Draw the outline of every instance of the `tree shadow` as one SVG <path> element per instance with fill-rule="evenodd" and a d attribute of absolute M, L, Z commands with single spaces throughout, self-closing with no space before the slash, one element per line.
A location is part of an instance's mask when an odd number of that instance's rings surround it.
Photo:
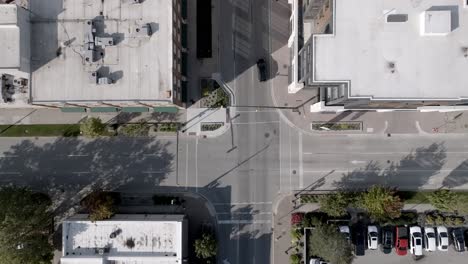
<path fill-rule="evenodd" d="M 113 190 L 123 187 L 136 189 L 147 186 L 158 186 L 172 170 L 171 164 L 175 156 L 166 150 L 171 143 L 163 143 L 147 138 L 132 139 L 121 137 L 114 138 L 102 138 L 90 141 L 74 138 L 60 138 L 50 143 L 42 144 L 37 144 L 31 140 L 24 140 L 4 152 L 4 157 L 0 158 L 0 167 L 2 171 L 16 172 L 12 174 L 3 174 L 1 178 L 2 182 L 21 186 L 25 185 L 35 190 L 47 193 L 52 199 L 53 203 L 52 207 L 56 216 L 60 220 L 74 213 L 74 207 L 78 207 L 80 200 L 94 189 Z"/>
<path fill-rule="evenodd" d="M 397 163 L 392 162 L 386 167 L 375 161 L 370 161 L 365 167 L 356 169 L 343 175 L 342 179 L 333 183 L 334 186 L 341 189 L 364 189 L 374 185 L 380 185 L 390 187 L 395 187 L 401 189 L 418 189 L 428 182 L 429 178 L 438 173 L 446 161 L 446 149 L 443 142 L 430 144 L 428 147 L 421 147 L 417 148 L 409 154 L 405 156 Z"/>
<path fill-rule="evenodd" d="M 464 160 L 460 165 L 450 172 L 450 174 L 445 177 L 442 184 L 445 187 L 452 188 L 464 185 L 464 184 L 468 183 L 468 160 Z"/>

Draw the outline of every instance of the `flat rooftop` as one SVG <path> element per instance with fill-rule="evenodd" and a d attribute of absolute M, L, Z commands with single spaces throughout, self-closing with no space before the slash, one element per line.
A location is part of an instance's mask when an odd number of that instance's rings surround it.
<path fill-rule="evenodd" d="M 32 99 L 33 103 L 50 102 L 59 102 L 130 101 L 155 101 L 172 102 L 172 95 L 167 91 L 172 91 L 173 84 L 172 75 L 173 58 L 172 51 L 172 2 L 165 0 L 148 0 L 136 5 L 133 0 L 112 0 L 100 1 L 78 0 L 69 1 L 63 0 L 48 0 L 46 1 L 30 1 L 32 28 Z M 92 20 L 97 29 L 95 35 L 112 39 L 114 43 L 97 52 L 97 59 L 93 62 L 86 61 L 86 44 L 90 38 L 94 46 L 94 39 L 88 35 L 90 29 L 85 24 Z M 103 77 L 108 77 L 113 83 L 97 84 L 96 77 L 91 74 L 94 72 Z M 151 36 L 139 31 L 149 23 L 153 32 Z"/>
<path fill-rule="evenodd" d="M 12 4 L 0 4 L 0 68 L 20 68 L 20 30 L 17 24 L 17 6 Z"/>
<path fill-rule="evenodd" d="M 314 82 L 334 82 L 338 81 L 349 82 L 349 98 L 371 98 L 377 100 L 424 100 L 439 99 L 456 100 L 468 97 L 468 9 L 461 0 L 426 0 L 422 1 L 394 0 L 336 0 L 334 18 L 334 35 L 315 35 L 314 50 Z"/>
<path fill-rule="evenodd" d="M 106 261 L 115 261 L 114 264 L 129 263 L 135 264 L 146 263 L 163 264 L 182 263 L 182 248 L 183 216 L 179 215 L 170 216 L 150 215 L 143 216 L 135 215 L 116 215 L 115 218 L 120 220 L 112 220 L 92 222 L 84 219 L 82 220 L 68 220 L 63 223 L 63 257 L 60 263 L 109 263 Z"/>

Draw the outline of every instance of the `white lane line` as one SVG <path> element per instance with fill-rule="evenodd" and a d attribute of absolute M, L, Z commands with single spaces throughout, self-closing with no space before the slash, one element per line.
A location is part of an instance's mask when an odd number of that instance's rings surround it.
<path fill-rule="evenodd" d="M 302 154 L 307 155 L 348 155 L 352 154 L 361 155 L 406 155 L 411 154 L 411 150 L 406 152 L 361 152 L 347 151 L 345 150 L 341 152 L 305 152 Z M 454 151 L 450 152 L 451 151 L 447 151 L 446 154 L 468 154 L 468 152 L 462 151 L 458 152 Z M 439 152 L 426 152 L 424 151 L 420 153 L 435 154 L 441 153 Z"/>
<path fill-rule="evenodd" d="M 90 155 L 87 154 L 69 154 L 66 156 L 71 157 L 85 157 Z"/>
<path fill-rule="evenodd" d="M 299 132 L 299 148 L 298 146 L 299 152 L 299 176 L 300 184 L 299 188 L 302 189 L 304 184 L 303 179 L 303 155 L 300 154 L 303 152 L 303 144 L 302 140 L 303 140 L 302 134 L 303 136 L 302 132 Z"/>
<path fill-rule="evenodd" d="M 188 157 L 189 153 L 188 146 L 188 142 L 186 142 L 186 157 L 185 155 L 186 162 L 185 167 L 186 165 L 185 170 L 186 177 L 185 175 L 186 180 L 185 183 L 186 181 L 185 186 L 187 189 L 188 185 Z"/>
<path fill-rule="evenodd" d="M 270 204 L 271 206 L 272 202 L 232 202 L 230 203 L 211 203 L 214 205 L 255 205 L 266 204 Z"/>
<path fill-rule="evenodd" d="M 270 215 L 273 213 L 271 212 L 260 212 L 256 213 L 248 212 L 218 212 L 215 214 L 224 215 Z"/>
<path fill-rule="evenodd" d="M 71 172 L 74 174 L 85 174 L 92 173 L 88 171 L 84 171 L 82 172 Z"/>
<path fill-rule="evenodd" d="M 150 171 L 142 171 L 142 173 L 149 174 L 153 174 L 166 173 L 170 171 L 165 170 L 152 170 Z"/>
<path fill-rule="evenodd" d="M 195 170 L 196 184 L 195 182 L 196 193 L 198 193 L 198 137 L 196 138 L 195 153 Z"/>
<path fill-rule="evenodd" d="M 277 111 L 275 110 L 257 110 L 253 111 L 252 109 L 252 111 L 244 110 L 242 111 L 236 110 L 236 113 L 272 113 Z M 234 108 L 236 107 L 231 107 Z M 251 107 L 254 108 L 256 107 Z"/>
<path fill-rule="evenodd" d="M 219 219 L 218 224 L 270 224 L 271 222 L 271 220 L 220 220 Z"/>
<path fill-rule="evenodd" d="M 352 164 L 363 164 L 367 163 L 367 161 L 353 160 L 349 162 Z"/>
<path fill-rule="evenodd" d="M 236 125 L 244 125 L 259 124 L 276 124 L 280 122 L 281 121 L 265 121 L 263 122 L 242 122 L 234 123 L 234 122 L 231 124 Z"/>
<path fill-rule="evenodd" d="M 280 164 L 279 164 L 280 169 L 279 178 L 280 178 L 279 185 L 279 192 L 282 193 L 282 165 L 283 161 L 282 156 L 282 141 L 283 135 L 282 128 L 282 124 L 280 124 L 279 127 L 279 158 Z"/>
<path fill-rule="evenodd" d="M 291 135 L 291 128 L 288 129 L 289 141 L 289 180 L 290 186 L 289 184 L 290 189 L 290 193 L 291 193 L 293 189 L 292 184 L 292 152 Z"/>
<path fill-rule="evenodd" d="M 0 155 L 0 158 L 13 158 L 20 157 L 18 155 Z"/>
<path fill-rule="evenodd" d="M 427 169 L 403 169 L 399 170 L 400 174 L 402 173 L 400 172 L 424 172 L 433 171 L 433 170 L 429 168 Z M 304 173 L 328 173 L 330 172 L 330 168 L 329 170 L 304 170 Z M 445 172 L 451 172 L 457 168 L 445 168 L 447 169 L 443 169 L 437 170 L 438 174 Z M 344 173 L 349 172 L 354 170 L 355 169 L 345 170 L 341 170 L 335 169 L 334 168 L 333 173 Z M 464 170 L 461 170 L 457 169 L 457 172 L 468 172 L 468 169 Z M 361 172 L 370 171 L 375 171 L 373 170 L 361 170 L 357 169 Z"/>

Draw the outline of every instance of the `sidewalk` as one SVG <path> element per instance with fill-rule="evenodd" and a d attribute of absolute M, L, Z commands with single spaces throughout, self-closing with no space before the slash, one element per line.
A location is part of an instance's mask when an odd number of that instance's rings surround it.
<path fill-rule="evenodd" d="M 186 110 L 179 110 L 178 113 L 157 113 L 153 112 L 139 113 L 127 113 L 123 112 L 107 113 L 64 113 L 59 110 L 61 109 L 41 108 L 0 108 L 0 124 L 4 125 L 19 124 L 74 124 L 78 123 L 87 116 L 98 117 L 105 123 L 126 123 L 137 122 L 142 119 L 148 122 L 185 122 L 186 118 Z"/>
<path fill-rule="evenodd" d="M 281 73 L 272 80 L 272 95 L 275 105 L 281 107 L 292 107 L 296 109 L 287 109 L 281 110 L 282 115 L 294 126 L 306 133 L 323 134 L 427 134 L 450 133 L 468 133 L 468 114 L 462 111 L 441 113 L 441 112 L 396 111 L 390 112 L 362 111 L 347 111 L 339 113 L 330 112 L 328 113 L 310 113 L 310 106 L 316 102 L 317 93 L 315 89 L 304 89 L 295 94 L 288 94 L 287 89 L 287 81 Z M 311 129 L 311 123 L 315 121 L 335 122 L 344 121 L 362 122 L 363 126 L 361 131 L 315 131 Z"/>

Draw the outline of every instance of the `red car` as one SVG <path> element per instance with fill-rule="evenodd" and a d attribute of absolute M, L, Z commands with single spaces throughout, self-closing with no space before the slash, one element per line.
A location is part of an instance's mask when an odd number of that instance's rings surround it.
<path fill-rule="evenodd" d="M 395 249 L 397 254 L 401 256 L 407 255 L 408 243 L 408 232 L 407 227 L 403 226 L 398 226 L 400 227 L 396 227 L 396 238 Z"/>

